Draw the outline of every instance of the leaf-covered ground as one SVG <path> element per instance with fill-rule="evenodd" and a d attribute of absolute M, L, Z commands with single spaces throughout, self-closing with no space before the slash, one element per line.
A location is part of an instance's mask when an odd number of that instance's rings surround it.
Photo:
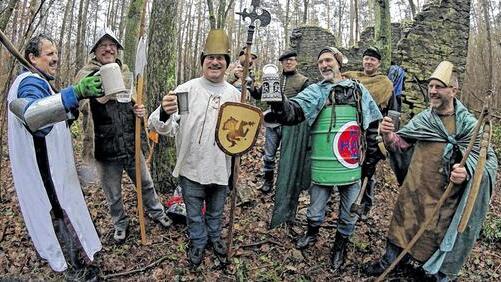
<path fill-rule="evenodd" d="M 362 274 L 362 265 L 379 257 L 385 247 L 385 235 L 399 188 L 385 163 L 378 170 L 377 201 L 367 221 L 360 221 L 348 247 L 347 261 L 341 271 L 333 272 L 329 266 L 329 253 L 335 232 L 338 199 L 334 196 L 331 201 L 327 218 L 320 233 L 320 239 L 315 246 L 305 251 L 298 251 L 293 246 L 293 239 L 305 229 L 306 222 L 305 215 L 309 197 L 305 191 L 301 197 L 296 226 L 269 230 L 268 226 L 273 206 L 273 194 L 264 195 L 258 190 L 261 184 L 260 176 L 262 139 L 260 139 L 255 149 L 244 157 L 239 186 L 252 192 L 252 203 L 237 205 L 236 214 L 234 244 L 235 252 L 230 265 L 225 268 L 221 266 L 210 251 L 206 251 L 203 265 L 195 270 L 189 268 L 186 257 L 186 226 L 177 224 L 165 230 L 146 218 L 149 245 L 140 245 L 138 224 L 135 215 L 135 194 L 130 180 L 124 178 L 124 201 L 131 220 L 130 235 L 123 245 L 114 245 L 112 226 L 103 192 L 97 184 L 83 187 L 88 206 L 103 244 L 103 248 L 96 261 L 101 270 L 101 277 L 112 280 L 213 281 L 217 280 L 288 281 L 332 280 L 339 281 L 362 281 L 372 279 Z M 66 276 L 52 271 L 47 264 L 38 257 L 24 225 L 13 186 L 8 160 L 2 170 L 1 180 L 5 189 L 1 191 L 0 220 L 0 277 L 9 279 L 62 280 Z M 459 281 L 499 281 L 501 273 L 501 242 L 490 242 L 481 236 L 460 275 Z M 410 266 L 390 274 L 390 281 L 424 281 L 423 273 Z M 492 200 L 490 213 L 497 218 L 501 217 L 501 199 L 498 192 Z M 226 237 L 229 209 L 229 200 L 226 205 L 224 233 Z M 164 201 L 169 194 L 159 193 Z"/>

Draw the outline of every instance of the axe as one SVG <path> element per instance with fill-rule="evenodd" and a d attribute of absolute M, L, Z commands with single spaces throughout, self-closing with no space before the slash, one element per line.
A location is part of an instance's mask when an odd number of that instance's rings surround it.
<path fill-rule="evenodd" d="M 260 24 L 260 27 L 265 27 L 271 22 L 271 16 L 269 12 L 259 7 L 260 3 L 260 0 L 252 0 L 251 5 L 252 7 L 251 12 L 248 12 L 246 7 L 242 12 L 235 13 L 242 17 L 242 20 L 250 19 L 250 24 L 248 27 L 247 37 L 245 55 L 245 59 L 243 73 L 241 80 L 243 86 L 241 92 L 241 102 L 245 103 L 247 99 L 247 92 L 246 81 L 249 71 L 249 65 L 251 53 L 251 49 L 255 27 L 255 22 L 259 20 Z M 230 201 L 231 205 L 229 219 L 227 246 L 227 257 L 230 258 L 232 254 L 232 244 L 234 232 L 234 224 L 235 212 L 237 197 L 237 182 L 240 169 L 240 155 L 236 155 L 232 157 L 232 174 L 229 183 L 232 188 L 232 192 Z M 260 11 L 259 15 L 257 11 L 258 7 Z"/>
<path fill-rule="evenodd" d="M 361 202 L 365 193 L 368 182 L 368 176 L 365 176 L 363 180 L 361 189 L 357 197 L 356 201 L 352 204 L 350 208 L 350 212 L 353 213 L 358 214 L 356 215 L 361 216 L 363 212 L 364 205 L 361 205 Z"/>

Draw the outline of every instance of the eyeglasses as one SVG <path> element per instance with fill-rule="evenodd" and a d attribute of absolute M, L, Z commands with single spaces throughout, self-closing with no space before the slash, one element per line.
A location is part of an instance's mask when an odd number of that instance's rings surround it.
<path fill-rule="evenodd" d="M 97 49 L 99 49 L 103 50 L 109 47 L 113 49 L 117 48 L 117 44 L 115 43 L 102 43 L 97 46 Z"/>

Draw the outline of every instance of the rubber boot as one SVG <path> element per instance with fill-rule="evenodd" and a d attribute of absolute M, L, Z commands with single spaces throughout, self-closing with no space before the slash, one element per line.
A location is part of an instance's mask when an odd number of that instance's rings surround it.
<path fill-rule="evenodd" d="M 274 171 L 265 171 L 264 178 L 264 182 L 262 188 L 261 186 L 261 191 L 264 193 L 268 193 L 272 190 L 273 186 Z"/>
<path fill-rule="evenodd" d="M 319 232 L 320 226 L 312 226 L 308 223 L 308 228 L 306 233 L 297 240 L 296 245 L 296 249 L 302 250 L 314 245 L 316 243 L 318 234 Z"/>
<path fill-rule="evenodd" d="M 333 270 L 339 270 L 340 267 L 344 264 L 346 251 L 346 247 L 349 240 L 348 236 L 342 235 L 341 233 L 337 232 L 335 237 L 335 241 L 333 246 L 331 250 L 331 254 L 330 258 L 331 262 L 331 266 Z"/>

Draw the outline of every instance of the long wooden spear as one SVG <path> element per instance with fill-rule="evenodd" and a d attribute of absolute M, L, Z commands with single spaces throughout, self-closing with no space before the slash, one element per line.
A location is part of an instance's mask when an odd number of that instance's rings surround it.
<path fill-rule="evenodd" d="M 420 228 L 411 240 L 399 255 L 383 273 L 375 280 L 376 282 L 381 281 L 390 273 L 401 260 L 412 248 L 422 235 L 428 227 L 432 220 L 433 220 L 445 201 L 449 196 L 455 184 L 450 180 L 445 191 L 435 206 L 430 215 L 421 226 Z M 486 107 L 489 107 L 484 103 L 484 109 L 481 114 L 478 120 L 474 129 L 473 128 L 473 133 L 469 143 L 459 165 L 459 166 L 463 168 L 473 148 L 487 112 Z"/>
<path fill-rule="evenodd" d="M 241 79 L 241 103 L 247 103 L 247 89 L 246 85 L 247 83 L 246 79 L 249 73 L 249 65 L 251 54 L 251 50 L 256 20 L 260 20 L 260 27 L 267 26 L 271 20 L 271 16 L 268 11 L 261 9 L 261 14 L 257 14 L 257 10 L 260 5 L 260 0 L 252 0 L 251 4 L 252 8 L 250 14 L 245 8 L 242 12 L 238 12 L 244 21 L 246 18 L 250 19 L 250 24 L 248 28 L 245 55 L 245 59 L 243 73 Z M 229 259 L 232 254 L 232 246 L 234 230 L 233 231 L 237 196 L 237 186 L 238 176 L 240 169 L 240 155 L 233 156 L 232 165 L 233 165 L 232 172 L 232 186 L 231 203 L 229 225 L 229 233 L 227 241 L 227 255 Z"/>
<path fill-rule="evenodd" d="M 142 195 L 142 188 L 141 159 L 142 154 L 141 145 L 141 124 L 142 118 L 136 116 L 135 121 L 135 174 L 136 182 L 137 204 L 137 209 L 140 226 L 141 242 L 143 245 L 147 244 L 146 232 L 145 230 L 144 215 Z M 138 44 L 135 67 L 136 89 L 136 105 L 142 105 L 142 99 L 144 87 L 144 72 L 146 64 L 146 40 L 144 36 L 145 30 L 145 17 L 147 4 L 147 0 L 145 0 L 141 16 L 141 20 Z"/>

